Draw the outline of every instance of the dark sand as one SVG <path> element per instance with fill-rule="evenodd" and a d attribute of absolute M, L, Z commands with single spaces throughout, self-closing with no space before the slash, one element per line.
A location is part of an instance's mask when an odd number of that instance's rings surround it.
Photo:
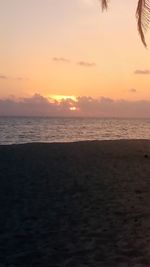
<path fill-rule="evenodd" d="M 99 141 L 59 144 L 32 144 L 5 146 L 0 146 L 0 266 L 19 267 L 27 266 L 78 267 L 123 266 L 150 266 L 150 141 L 145 140 L 127 141 Z"/>

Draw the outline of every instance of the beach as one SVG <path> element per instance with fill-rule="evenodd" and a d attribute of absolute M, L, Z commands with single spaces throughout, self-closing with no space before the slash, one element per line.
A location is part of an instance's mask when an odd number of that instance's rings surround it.
<path fill-rule="evenodd" d="M 150 266 L 150 140 L 115 140 L 113 141 L 88 141 L 69 143 L 34 143 L 15 145 L 0 145 L 0 267 L 48 266 L 55 267 L 103 267 Z"/>

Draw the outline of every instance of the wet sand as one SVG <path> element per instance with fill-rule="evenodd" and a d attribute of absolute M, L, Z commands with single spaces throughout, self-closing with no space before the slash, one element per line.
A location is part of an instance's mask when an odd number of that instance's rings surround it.
<path fill-rule="evenodd" d="M 48 266 L 53 267 L 95 267 L 108 266 L 112 267 L 141 266 L 150 266 L 150 140 L 121 140 L 119 141 L 96 141 L 55 144 L 33 144 L 0 146 L 0 267 Z"/>

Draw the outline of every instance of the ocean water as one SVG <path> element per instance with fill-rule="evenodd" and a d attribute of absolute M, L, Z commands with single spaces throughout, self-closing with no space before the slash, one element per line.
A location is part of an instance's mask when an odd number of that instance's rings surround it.
<path fill-rule="evenodd" d="M 98 118 L 43 118 L 33 117 L 32 118 L 26 117 L 0 117 L 0 144 L 15 144 L 33 142 L 70 142 L 84 140 L 103 140 L 126 139 L 150 139 L 150 119 L 116 119 L 108 118 L 104 119 Z"/>

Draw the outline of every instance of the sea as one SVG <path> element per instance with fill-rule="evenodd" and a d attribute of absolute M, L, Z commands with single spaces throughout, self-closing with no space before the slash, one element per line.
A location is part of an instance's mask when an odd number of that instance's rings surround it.
<path fill-rule="evenodd" d="M 28 143 L 35 142 L 71 142 L 87 140 L 106 140 L 129 139 L 150 139 L 150 118 L 131 119 L 125 118 L 126 119 L 110 118 L 72 118 L 32 117 L 0 117 L 0 145 Z"/>

